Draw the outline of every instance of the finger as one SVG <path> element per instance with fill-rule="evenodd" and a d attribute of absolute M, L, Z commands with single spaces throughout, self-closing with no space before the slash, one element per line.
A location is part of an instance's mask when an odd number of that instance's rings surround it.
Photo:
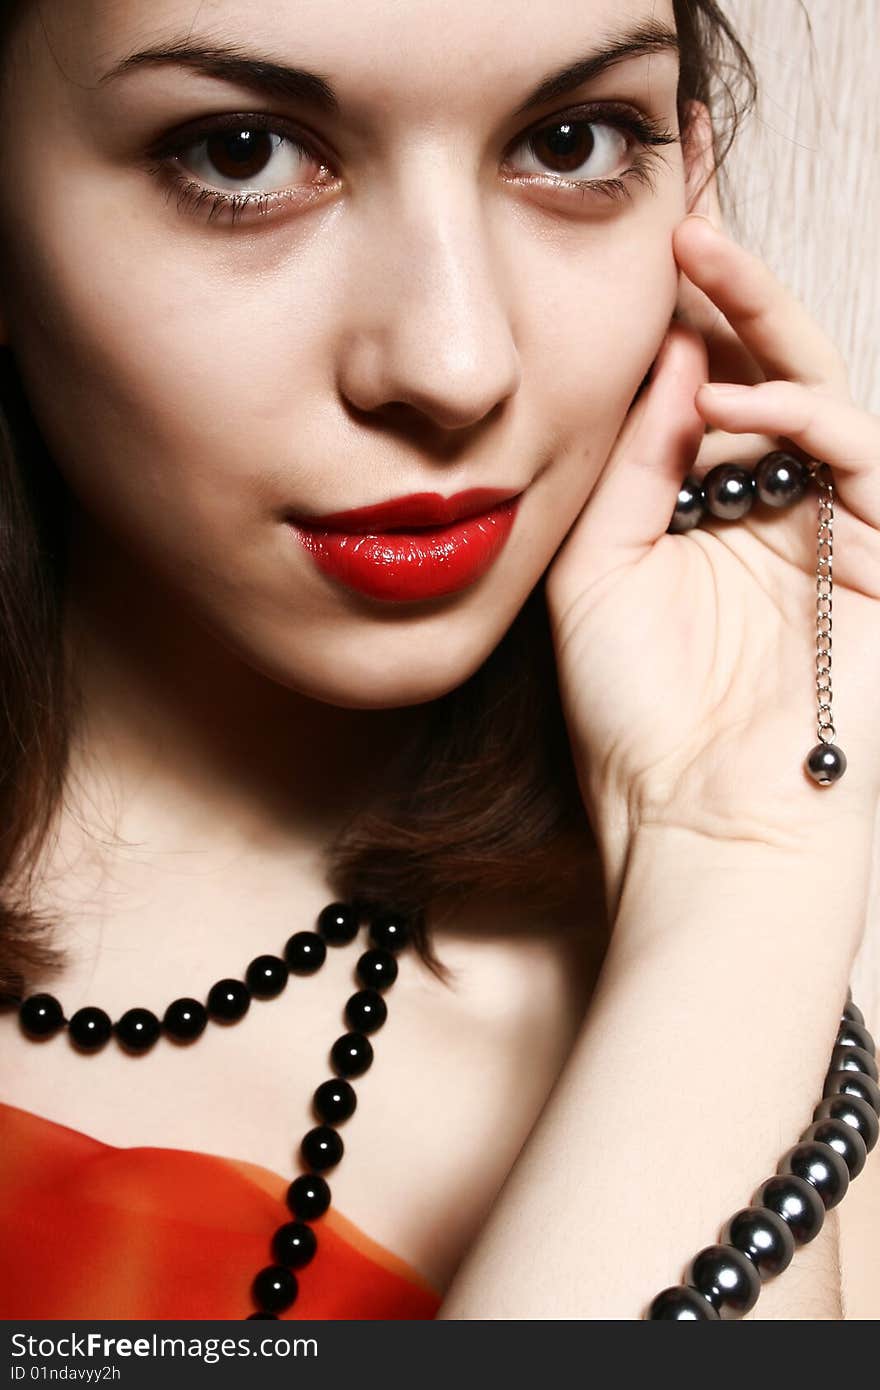
<path fill-rule="evenodd" d="M 840 495 L 851 510 L 874 527 L 880 527 L 880 419 L 845 400 L 817 392 L 792 381 L 772 381 L 749 387 L 730 384 L 703 384 L 698 390 L 695 405 L 705 420 L 730 433 L 759 432 L 788 439 L 812 458 L 830 464 Z"/>
<path fill-rule="evenodd" d="M 769 435 L 756 433 L 733 434 L 719 429 L 712 429 L 706 433 L 695 461 L 690 471 L 693 476 L 701 480 L 713 466 L 726 463 L 737 463 L 750 467 L 767 454 L 779 448 L 779 440 Z"/>
<path fill-rule="evenodd" d="M 714 303 L 768 377 L 792 379 L 808 385 L 831 386 L 848 396 L 847 373 L 840 353 L 799 300 L 776 277 L 764 263 L 701 216 L 690 216 L 677 226 L 673 235 L 673 248 L 682 272 Z"/>
<path fill-rule="evenodd" d="M 765 379 L 765 374 L 753 356 L 745 347 L 717 306 L 682 273 L 679 291 L 677 316 L 679 320 L 699 332 L 707 343 L 710 380 L 733 381 L 755 384 Z"/>
<path fill-rule="evenodd" d="M 680 273 L 676 317 L 702 334 L 707 343 L 709 355 L 709 380 L 736 381 L 752 384 L 764 380 L 764 374 L 752 355 L 748 352 L 718 307 L 685 274 Z M 718 186 L 718 173 L 714 157 L 714 134 L 708 110 L 701 102 L 688 102 L 690 127 L 694 138 L 702 138 L 704 145 L 704 159 L 698 162 L 710 171 L 702 181 L 690 211 L 708 219 L 714 227 L 726 230 L 724 211 L 721 205 Z"/>
<path fill-rule="evenodd" d="M 716 304 L 681 271 L 680 276 L 676 315 L 679 320 L 700 332 L 706 341 L 709 354 L 709 379 L 753 384 L 764 380 L 764 374 L 754 357 L 748 351 Z M 699 201 L 693 210 L 708 219 L 715 227 L 724 229 L 724 219 L 717 192 L 717 180 L 714 174 L 703 190 Z"/>
<path fill-rule="evenodd" d="M 647 389 L 629 415 L 602 474 L 578 522 L 574 543 L 584 563 L 590 563 L 612 550 L 619 551 L 653 544 L 669 525 L 683 477 L 688 473 L 704 435 L 704 423 L 695 405 L 695 393 L 706 378 L 706 347 L 701 337 L 692 330 L 674 322 L 670 328 L 655 362 Z"/>

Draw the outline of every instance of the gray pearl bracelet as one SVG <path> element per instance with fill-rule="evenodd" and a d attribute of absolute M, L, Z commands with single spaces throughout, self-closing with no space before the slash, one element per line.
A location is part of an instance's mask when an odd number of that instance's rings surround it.
<path fill-rule="evenodd" d="M 752 469 L 738 463 L 721 463 L 710 469 L 701 482 L 689 475 L 682 483 L 668 531 L 674 534 L 686 532 L 698 525 L 707 513 L 722 520 L 735 521 L 745 516 L 757 500 L 775 509 L 787 507 L 800 499 L 805 493 L 810 474 L 807 465 L 794 455 L 781 450 L 766 454 Z"/>
<path fill-rule="evenodd" d="M 829 786 L 842 778 L 847 766 L 846 755 L 836 743 L 831 710 L 831 650 L 833 481 L 828 465 L 817 461 L 807 462 L 784 450 L 775 450 L 763 456 L 752 469 L 743 464 L 728 462 L 713 466 L 700 482 L 690 474 L 680 486 L 677 501 L 667 532 L 678 535 L 695 529 L 707 514 L 724 521 L 738 521 L 749 513 L 757 501 L 779 511 L 802 498 L 811 479 L 815 479 L 820 490 L 816 571 L 816 679 L 818 743 L 811 749 L 802 766 L 817 786 Z"/>

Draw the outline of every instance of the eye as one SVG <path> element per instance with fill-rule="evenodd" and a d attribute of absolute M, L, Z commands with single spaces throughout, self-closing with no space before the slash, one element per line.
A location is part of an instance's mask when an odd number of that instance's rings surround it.
<path fill-rule="evenodd" d="M 248 192 L 242 185 L 258 181 L 253 191 L 267 192 L 278 191 L 300 182 L 318 162 L 306 149 L 283 134 L 239 123 L 228 129 L 222 129 L 191 145 L 177 155 L 178 163 L 190 173 L 216 187 Z"/>
<path fill-rule="evenodd" d="M 529 132 L 510 148 L 505 159 L 505 171 L 551 187 L 556 183 L 561 189 L 574 188 L 582 192 L 593 190 L 614 196 L 629 194 L 624 179 L 634 178 L 647 183 L 660 156 L 649 147 L 677 143 L 678 138 L 659 121 L 628 107 L 606 107 L 583 108 L 563 114 Z"/>
<path fill-rule="evenodd" d="M 228 213 L 232 222 L 253 211 L 263 215 L 285 204 L 307 205 L 327 189 L 342 186 L 318 144 L 268 113 L 236 113 L 193 124 L 155 144 L 149 152 L 154 161 L 147 171 L 164 180 L 177 195 L 178 212 L 207 210 L 209 220 Z M 660 159 L 648 146 L 676 143 L 678 139 L 659 122 L 629 107 L 609 107 L 605 104 L 563 114 L 522 137 L 505 158 L 504 171 L 560 189 L 617 198 L 630 196 L 627 180 L 651 184 L 654 163 Z M 515 152 L 524 151 L 524 168 L 513 169 Z"/>
<path fill-rule="evenodd" d="M 321 190 L 338 181 L 321 155 L 307 144 L 304 138 L 265 113 L 249 115 L 226 115 L 209 124 L 190 128 L 166 139 L 150 152 L 156 161 L 148 172 L 165 177 L 176 192 L 179 211 L 208 207 L 210 218 L 229 210 L 233 221 L 248 209 L 264 214 L 275 206 L 293 201 L 304 203 Z"/>
<path fill-rule="evenodd" d="M 550 165 L 551 171 L 586 180 L 612 178 L 626 168 L 629 143 L 625 135 L 620 129 L 599 122 L 582 120 L 562 120 L 533 134 L 522 144 L 527 152 L 524 166 L 525 172 L 544 173 Z"/>

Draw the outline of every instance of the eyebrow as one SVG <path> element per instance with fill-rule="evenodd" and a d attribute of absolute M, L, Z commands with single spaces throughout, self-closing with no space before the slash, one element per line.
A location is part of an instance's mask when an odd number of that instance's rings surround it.
<path fill-rule="evenodd" d="M 235 45 L 211 45 L 184 40 L 142 49 L 124 58 L 100 78 L 100 86 L 140 67 L 168 65 L 182 65 L 212 77 L 236 84 L 257 94 L 287 101 L 301 102 L 332 115 L 340 110 L 341 102 L 331 83 L 319 73 L 249 54 Z M 521 115 L 590 81 L 608 69 L 626 60 L 666 52 L 678 52 L 680 47 L 676 31 L 654 21 L 646 21 L 634 29 L 610 38 L 602 46 L 576 61 L 546 75 L 513 113 Z"/>

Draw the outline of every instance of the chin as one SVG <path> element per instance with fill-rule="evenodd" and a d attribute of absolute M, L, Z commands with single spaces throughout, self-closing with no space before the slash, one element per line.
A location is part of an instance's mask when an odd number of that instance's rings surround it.
<path fill-rule="evenodd" d="M 392 709 L 424 704 L 439 699 L 462 684 L 480 667 L 504 635 L 505 627 L 490 630 L 447 617 L 440 632 L 434 624 L 422 633 L 402 625 L 382 633 L 370 628 L 330 629 L 307 640 L 305 650 L 283 652 L 283 643 L 277 649 L 278 657 L 267 661 L 240 653 L 267 676 L 306 697 L 344 709 Z"/>

